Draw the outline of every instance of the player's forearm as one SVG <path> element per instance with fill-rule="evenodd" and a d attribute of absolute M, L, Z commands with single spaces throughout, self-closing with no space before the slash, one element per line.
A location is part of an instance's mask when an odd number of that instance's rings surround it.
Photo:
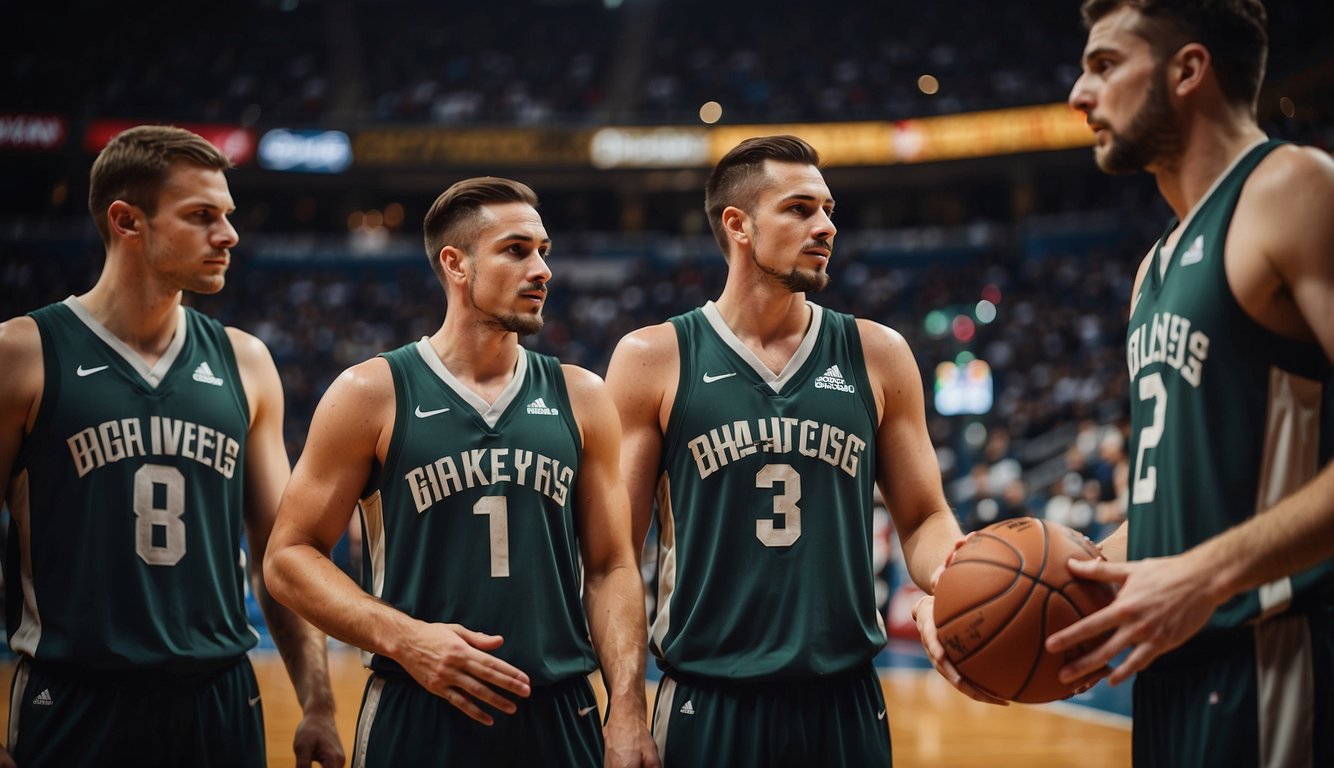
<path fill-rule="evenodd" d="M 1306 485 L 1270 509 L 1198 546 L 1195 553 L 1204 559 L 1212 576 L 1208 588 L 1219 596 L 1220 600 L 1314 566 L 1334 556 L 1334 464 L 1330 464 Z"/>
<path fill-rule="evenodd" d="M 307 545 L 291 545 L 278 549 L 272 549 L 265 563 L 265 577 L 275 598 L 288 606 L 299 606 L 299 614 L 321 631 L 348 644 L 375 654 L 396 658 L 400 651 L 399 644 L 417 621 L 369 595 L 317 548 Z"/>
<path fill-rule="evenodd" d="M 942 508 L 926 517 L 916 529 L 901 542 L 909 575 L 918 586 L 929 593 L 932 576 L 936 569 L 941 566 L 962 534 L 952 510 Z"/>
<path fill-rule="evenodd" d="M 1114 531 L 1097 544 L 1098 548 L 1107 560 L 1115 562 L 1125 562 L 1128 558 L 1128 521 L 1118 526 Z"/>
<path fill-rule="evenodd" d="M 638 717 L 647 710 L 644 683 L 647 633 L 642 579 L 638 570 L 629 563 L 613 567 L 603 575 L 590 575 L 585 589 L 590 631 L 599 662 L 611 709 L 616 712 L 624 708 Z"/>
<path fill-rule="evenodd" d="M 274 599 L 261 586 L 256 593 L 270 633 L 283 660 L 303 711 L 307 714 L 322 712 L 332 714 L 335 709 L 328 668 L 326 635 Z"/>

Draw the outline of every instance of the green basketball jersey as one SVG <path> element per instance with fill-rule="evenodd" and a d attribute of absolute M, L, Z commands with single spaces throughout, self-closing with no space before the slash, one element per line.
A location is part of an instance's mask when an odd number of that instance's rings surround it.
<path fill-rule="evenodd" d="M 151 369 L 72 297 L 31 313 L 41 334 L 45 384 L 33 431 L 21 444 L 7 499 L 12 513 L 5 571 L 7 629 L 12 650 L 39 660 L 101 670 L 152 668 L 189 672 L 237 657 L 255 645 L 257 636 L 246 620 L 242 547 L 244 464 L 249 412 L 232 346 L 221 323 L 183 307 L 175 337 L 159 362 Z"/>
<path fill-rule="evenodd" d="M 366 590 L 405 613 L 426 621 L 456 623 L 476 631 L 504 636 L 504 645 L 494 654 L 525 671 L 536 685 L 547 685 L 593 671 L 595 662 L 581 601 L 582 580 L 574 510 L 581 441 L 558 360 L 522 349 L 513 378 L 496 402 L 489 405 L 465 387 L 443 365 L 426 338 L 382 355 L 390 364 L 395 388 L 396 410 L 393 435 L 375 488 L 360 504 L 365 544 L 364 573 Z M 398 669 L 394 661 L 376 655 L 370 665 L 379 672 Z"/>
<path fill-rule="evenodd" d="M 782 374 L 774 375 L 727 327 L 713 302 L 673 319 L 680 350 L 680 379 L 664 440 L 658 498 L 659 542 L 658 610 L 651 630 L 650 647 L 667 669 L 689 674 L 737 680 L 814 676 L 849 670 L 873 657 L 887 640 L 875 600 L 872 558 L 876 412 L 854 318 L 813 305 L 810 329 Z"/>
<path fill-rule="evenodd" d="M 1127 354 L 1131 384 L 1129 556 L 1134 559 L 1177 554 L 1265 510 L 1311 479 L 1327 459 L 1332 414 L 1320 410 L 1330 366 L 1319 346 L 1287 339 L 1261 327 L 1241 308 L 1228 285 L 1224 264 L 1224 246 L 1238 197 L 1253 168 L 1280 143 L 1270 140 L 1242 156 L 1187 218 L 1164 273 L 1160 266 L 1167 234 L 1157 244 L 1129 323 Z M 1327 600 L 1334 591 L 1334 562 L 1240 595 L 1221 606 L 1210 621 L 1213 628 L 1231 627 L 1317 599 Z"/>

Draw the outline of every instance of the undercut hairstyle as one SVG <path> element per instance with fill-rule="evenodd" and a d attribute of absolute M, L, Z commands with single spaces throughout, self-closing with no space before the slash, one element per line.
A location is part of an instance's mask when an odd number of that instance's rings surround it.
<path fill-rule="evenodd" d="M 423 224 L 425 250 L 432 268 L 443 285 L 445 278 L 439 256 L 444 247 L 452 246 L 470 254 L 481 231 L 481 210 L 484 205 L 507 203 L 525 203 L 537 209 L 538 198 L 532 189 L 525 184 L 508 179 L 488 176 L 466 179 L 452 185 L 436 199 L 426 214 Z"/>
<path fill-rule="evenodd" d="M 721 158 L 713 170 L 706 185 L 705 208 L 709 223 L 715 237 L 724 254 L 728 254 L 729 240 L 722 224 L 722 213 L 730 205 L 752 214 L 761 191 L 765 188 L 768 178 L 765 161 L 770 160 L 816 166 L 820 164 L 819 153 L 801 138 L 790 135 L 777 135 L 746 139 Z"/>
<path fill-rule="evenodd" d="M 89 209 L 104 245 L 110 246 L 110 230 L 106 212 L 113 202 L 120 200 L 140 208 L 150 217 L 155 215 L 159 196 L 176 162 L 184 162 L 207 169 L 223 171 L 233 166 L 230 160 L 209 142 L 193 132 L 172 126 L 146 125 L 127 129 L 114 136 L 94 161 L 90 174 Z"/>
<path fill-rule="evenodd" d="M 1158 62 L 1165 61 L 1183 46 L 1193 42 L 1201 44 L 1209 51 L 1221 90 L 1230 102 L 1248 105 L 1254 113 L 1265 73 L 1268 49 L 1267 12 L 1260 0 L 1085 0 L 1080 11 L 1086 28 L 1090 28 L 1101 19 L 1123 7 L 1137 11 L 1143 17 L 1136 31 L 1149 43 Z"/>

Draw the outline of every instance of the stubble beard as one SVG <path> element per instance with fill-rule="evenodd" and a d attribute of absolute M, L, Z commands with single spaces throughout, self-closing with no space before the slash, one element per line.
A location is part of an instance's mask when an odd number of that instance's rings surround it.
<path fill-rule="evenodd" d="M 830 276 L 825 270 L 803 271 L 798 267 L 794 267 L 784 274 L 759 262 L 756 254 L 758 249 L 752 248 L 750 254 L 752 261 L 759 271 L 768 276 L 780 284 L 791 293 L 816 293 L 825 289 L 831 282 Z M 757 228 L 755 235 L 757 245 L 760 236 Z"/>
<path fill-rule="evenodd" d="M 481 323 L 484 327 L 498 331 L 514 333 L 521 337 L 534 335 L 540 331 L 544 324 L 544 319 L 539 308 L 534 314 L 523 314 L 512 312 L 499 314 L 488 313 Z M 475 290 L 476 274 L 475 269 L 472 273 L 473 280 L 469 282 L 468 287 L 470 301 L 476 308 Z M 523 291 L 532 290 L 533 286 L 526 286 Z"/>
<path fill-rule="evenodd" d="M 1138 172 L 1156 164 L 1172 163 L 1181 153 L 1184 141 L 1168 98 L 1161 68 L 1156 68 L 1144 102 L 1125 131 L 1119 134 L 1113 132 L 1110 144 L 1103 153 L 1097 156 L 1097 163 L 1104 172 L 1117 175 Z"/>

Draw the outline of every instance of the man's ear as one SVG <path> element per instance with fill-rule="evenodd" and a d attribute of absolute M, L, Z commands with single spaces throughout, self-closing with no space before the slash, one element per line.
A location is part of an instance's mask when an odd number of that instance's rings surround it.
<path fill-rule="evenodd" d="M 145 225 L 145 218 L 141 209 L 122 200 L 115 200 L 108 208 L 106 214 L 110 231 L 122 238 L 138 237 Z"/>
<path fill-rule="evenodd" d="M 465 264 L 467 254 L 459 248 L 452 246 L 445 246 L 436 256 L 441 266 L 443 274 L 448 282 L 460 282 L 465 279 L 467 272 Z"/>
<path fill-rule="evenodd" d="M 728 237 L 732 242 L 744 245 L 750 243 L 750 235 L 747 229 L 749 218 L 744 211 L 734 206 L 728 206 L 722 211 L 721 218 L 722 226 Z"/>
<path fill-rule="evenodd" d="M 1200 43 L 1191 42 L 1185 45 L 1174 55 L 1168 68 L 1169 76 L 1169 91 L 1178 96 L 1186 96 L 1198 91 L 1208 76 L 1213 73 L 1212 57 L 1208 49 Z"/>

